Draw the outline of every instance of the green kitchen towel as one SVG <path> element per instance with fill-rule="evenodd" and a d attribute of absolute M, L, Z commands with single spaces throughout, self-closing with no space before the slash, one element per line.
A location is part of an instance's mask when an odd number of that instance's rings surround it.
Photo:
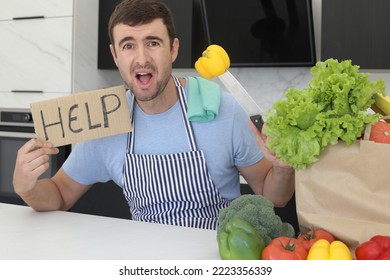
<path fill-rule="evenodd" d="M 220 86 L 216 83 L 208 80 L 201 77 L 189 77 L 188 82 L 188 106 L 187 113 L 189 121 L 200 122 L 204 122 L 213 120 L 217 116 L 219 111 L 220 101 Z"/>

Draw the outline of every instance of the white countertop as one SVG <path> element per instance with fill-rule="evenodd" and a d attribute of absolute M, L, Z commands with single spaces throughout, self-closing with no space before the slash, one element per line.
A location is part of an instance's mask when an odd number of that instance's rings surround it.
<path fill-rule="evenodd" d="M 162 259 L 172 260 L 181 259 L 187 260 L 192 259 L 219 260 L 218 246 L 215 231 L 148 223 L 121 219 L 58 211 L 50 212 L 37 212 L 29 207 L 0 203 L 0 219 L 1 223 L 0 240 L 0 260 L 25 260 L 29 259 L 46 260 L 112 260 L 135 259 L 139 260 Z"/>

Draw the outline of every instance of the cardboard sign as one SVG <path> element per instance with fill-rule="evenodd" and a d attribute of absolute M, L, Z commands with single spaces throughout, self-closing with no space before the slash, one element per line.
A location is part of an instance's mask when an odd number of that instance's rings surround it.
<path fill-rule="evenodd" d="M 130 114 L 124 86 L 118 86 L 104 89 L 73 94 L 69 96 L 37 102 L 31 104 L 31 111 L 36 135 L 40 140 L 49 141 L 56 147 L 83 141 L 127 132 L 131 131 L 131 125 Z"/>

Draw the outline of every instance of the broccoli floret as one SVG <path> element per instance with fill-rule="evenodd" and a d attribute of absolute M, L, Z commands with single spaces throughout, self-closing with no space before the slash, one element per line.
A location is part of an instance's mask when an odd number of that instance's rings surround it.
<path fill-rule="evenodd" d="M 257 232 L 263 239 L 266 245 L 270 243 L 271 240 L 284 234 L 285 234 L 286 225 L 275 212 L 273 203 L 262 195 L 244 194 L 232 201 L 228 207 L 220 210 L 218 221 L 218 232 L 225 231 L 227 222 L 234 218 L 241 219 L 246 221 L 253 225 Z M 292 226 L 289 227 L 291 231 Z M 295 233 L 289 233 L 290 235 Z"/>

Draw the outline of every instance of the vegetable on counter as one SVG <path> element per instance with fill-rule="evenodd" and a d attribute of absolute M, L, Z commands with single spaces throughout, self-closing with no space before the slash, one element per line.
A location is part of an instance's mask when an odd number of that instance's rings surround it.
<path fill-rule="evenodd" d="M 330 242 L 324 239 L 320 239 L 313 244 L 310 249 L 308 253 L 307 260 L 352 260 L 352 255 L 349 249 L 346 244 L 341 241 L 337 240 Z"/>
<path fill-rule="evenodd" d="M 321 239 L 325 239 L 329 242 L 331 242 L 335 241 L 335 237 L 329 232 L 323 229 L 314 229 L 314 228 L 305 233 L 299 234 L 298 239 L 297 237 L 298 242 L 302 243 L 302 244 L 307 251 L 309 251 L 312 245 L 317 241 Z"/>
<path fill-rule="evenodd" d="M 288 237 L 281 236 L 274 239 L 266 246 L 262 252 L 262 259 L 265 260 L 306 260 L 307 256 L 307 251 L 304 247 L 303 244 L 299 243 L 297 239 Z"/>
<path fill-rule="evenodd" d="M 195 68 L 201 76 L 207 79 L 212 79 L 210 78 L 216 77 L 225 73 L 230 66 L 230 58 L 226 52 L 221 46 L 213 44 L 207 47 L 206 51 L 203 51 L 202 55 L 195 63 Z"/>
<path fill-rule="evenodd" d="M 355 255 L 357 260 L 390 260 L 390 236 L 376 235 L 369 240 L 359 245 L 355 250 Z"/>
<path fill-rule="evenodd" d="M 286 99 L 282 99 L 275 102 L 271 110 L 267 114 L 266 134 L 270 137 L 267 144 L 270 149 L 275 151 L 276 155 L 295 169 L 305 169 L 311 164 L 318 160 L 320 153 L 329 145 L 336 144 L 340 139 L 351 145 L 362 135 L 367 124 L 371 124 L 378 121 L 380 114 L 372 114 L 367 111 L 375 101 L 375 93 L 385 92 L 385 84 L 382 79 L 372 82 L 368 80 L 369 73 L 358 73 L 359 66 L 353 65 L 349 59 L 339 62 L 335 59 L 329 59 L 323 62 L 318 62 L 311 70 L 312 77 L 308 88 L 300 90 L 289 88 L 285 94 Z"/>
<path fill-rule="evenodd" d="M 258 234 L 263 240 L 266 246 L 270 243 L 272 239 L 281 236 L 295 237 L 295 231 L 291 224 L 283 222 L 279 216 L 275 212 L 273 203 L 262 195 L 244 194 L 233 200 L 228 207 L 221 209 L 218 218 L 218 227 L 217 232 L 225 232 L 228 224 L 230 220 L 237 219 L 243 220 L 251 224 L 255 229 Z"/>
<path fill-rule="evenodd" d="M 261 254 L 264 248 L 264 242 L 261 238 L 257 233 L 253 226 L 247 222 L 243 220 L 237 219 L 231 219 L 226 225 L 226 231 L 222 231 L 218 232 L 217 237 L 220 257 L 224 260 L 258 260 L 261 258 Z"/>

